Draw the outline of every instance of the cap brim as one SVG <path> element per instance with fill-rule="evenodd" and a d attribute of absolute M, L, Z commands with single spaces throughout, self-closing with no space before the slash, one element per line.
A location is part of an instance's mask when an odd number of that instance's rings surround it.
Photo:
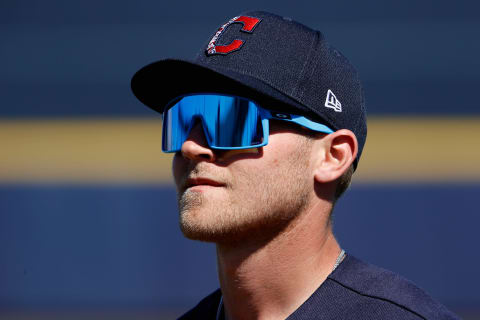
<path fill-rule="evenodd" d="M 211 93 L 216 92 L 241 96 L 249 98 L 264 104 L 264 107 L 280 111 L 290 111 L 294 110 L 306 114 L 310 113 L 308 108 L 297 101 L 281 93 L 270 85 L 256 78 L 230 70 L 211 68 L 187 60 L 165 59 L 148 65 L 136 72 L 131 81 L 131 87 L 134 94 L 145 105 L 161 113 L 168 102 L 175 98 L 186 94 L 197 93 Z"/>

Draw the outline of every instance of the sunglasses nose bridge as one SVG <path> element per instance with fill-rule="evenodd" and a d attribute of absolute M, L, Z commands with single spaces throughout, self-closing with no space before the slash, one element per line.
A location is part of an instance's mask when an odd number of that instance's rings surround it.
<path fill-rule="evenodd" d="M 182 145 L 181 150 L 182 155 L 187 158 L 191 160 L 199 161 L 203 160 L 210 161 L 215 161 L 215 154 L 208 144 L 204 133 L 202 121 L 198 118 L 196 118 L 187 138 Z"/>

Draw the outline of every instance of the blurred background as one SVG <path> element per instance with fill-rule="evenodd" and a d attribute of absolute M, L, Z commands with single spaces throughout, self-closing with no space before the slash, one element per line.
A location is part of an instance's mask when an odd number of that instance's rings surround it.
<path fill-rule="evenodd" d="M 480 3 L 468 0 L 448 1 L 306 1 L 282 2 L 270 0 L 254 1 L 17 1 L 1 0 L 0 11 L 0 319 L 173 319 L 195 305 L 201 298 L 217 288 L 214 246 L 185 240 L 178 229 L 175 191 L 170 176 L 170 157 L 160 152 L 161 118 L 135 99 L 129 88 L 130 77 L 145 64 L 167 57 L 192 58 L 223 22 L 245 10 L 260 9 L 287 16 L 322 31 L 330 42 L 344 53 L 358 69 L 365 88 L 369 118 L 369 137 L 351 188 L 335 208 L 335 232 L 346 252 L 406 276 L 465 319 L 480 319 L 479 269 L 480 127 L 479 97 L 480 77 Z"/>

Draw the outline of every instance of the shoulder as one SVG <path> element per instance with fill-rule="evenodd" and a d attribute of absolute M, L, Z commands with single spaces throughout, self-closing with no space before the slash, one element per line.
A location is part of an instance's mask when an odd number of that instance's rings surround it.
<path fill-rule="evenodd" d="M 196 306 L 180 317 L 179 316 L 178 320 L 201 319 L 212 319 L 212 320 L 216 319 L 216 315 L 218 308 L 219 302 L 220 304 L 221 293 L 220 289 L 218 289 L 200 301 Z"/>
<path fill-rule="evenodd" d="M 335 271 L 329 276 L 327 280 L 331 286 L 337 286 L 340 291 L 347 292 L 352 296 L 357 296 L 359 300 L 364 301 L 363 306 L 368 305 L 376 305 L 381 306 L 381 310 L 389 309 L 393 312 L 403 313 L 414 319 L 459 319 L 441 304 L 433 299 L 424 291 L 408 280 L 397 274 L 379 267 L 366 263 L 350 255 L 348 255 Z"/>

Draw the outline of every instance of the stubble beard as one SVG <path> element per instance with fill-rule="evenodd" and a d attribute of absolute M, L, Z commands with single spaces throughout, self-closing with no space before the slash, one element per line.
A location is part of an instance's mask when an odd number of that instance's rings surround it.
<path fill-rule="evenodd" d="M 271 238 L 283 230 L 305 210 L 313 187 L 313 182 L 308 179 L 307 169 L 308 163 L 305 159 L 305 153 L 299 151 L 298 156 L 289 157 L 287 166 L 273 169 L 268 172 L 260 172 L 254 175 L 240 172 L 233 186 L 228 184 L 219 193 L 207 195 L 203 193 L 188 190 L 178 196 L 178 200 L 180 215 L 180 226 L 183 233 L 189 239 L 218 243 L 233 244 L 260 237 Z"/>

